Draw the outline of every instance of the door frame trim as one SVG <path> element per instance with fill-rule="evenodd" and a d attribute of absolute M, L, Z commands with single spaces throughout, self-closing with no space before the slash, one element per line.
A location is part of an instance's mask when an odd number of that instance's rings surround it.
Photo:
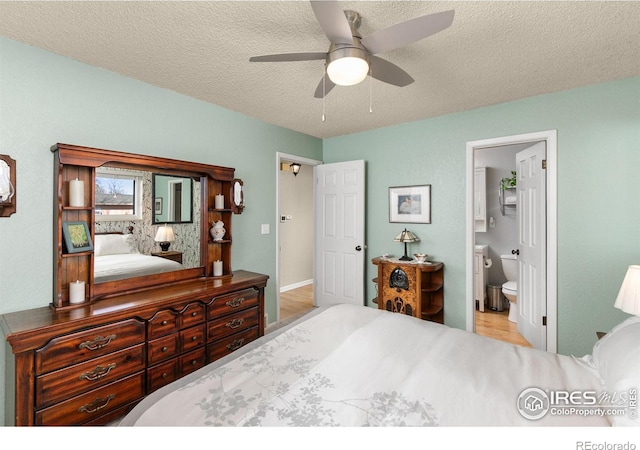
<path fill-rule="evenodd" d="M 280 152 L 276 152 L 276 197 L 275 220 L 276 227 L 275 246 L 276 252 L 275 280 L 276 302 L 276 321 L 273 325 L 280 323 L 280 254 L 279 250 L 280 246 L 280 184 L 281 163 L 285 161 L 293 163 L 295 162 L 303 165 L 314 166 L 323 164 L 323 161 L 316 160 L 303 157 L 296 155 Z M 315 215 L 315 193 L 310 200 L 313 204 L 313 210 Z"/>
<path fill-rule="evenodd" d="M 466 147 L 466 258 L 465 262 L 466 270 L 466 331 L 475 332 L 474 266 L 474 257 L 475 239 L 473 207 L 475 150 L 480 149 L 505 145 L 544 141 L 546 142 L 546 157 L 547 161 L 546 176 L 546 195 L 547 215 L 546 219 L 547 239 L 547 257 L 546 266 L 547 286 L 546 290 L 547 308 L 547 352 L 557 353 L 557 233 L 557 206 L 558 202 L 557 193 L 557 129 L 538 132 L 493 138 L 467 142 Z"/>

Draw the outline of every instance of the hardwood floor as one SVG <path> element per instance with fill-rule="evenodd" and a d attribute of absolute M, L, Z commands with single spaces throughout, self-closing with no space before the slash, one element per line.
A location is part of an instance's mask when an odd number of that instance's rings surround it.
<path fill-rule="evenodd" d="M 526 347 L 533 347 L 517 330 L 517 324 L 508 320 L 508 309 L 500 312 L 485 309 L 485 312 L 476 311 L 475 315 L 476 325 L 476 334 L 485 336 Z"/>
<path fill-rule="evenodd" d="M 476 333 L 485 336 L 515 344 L 527 347 L 533 347 L 518 333 L 516 324 L 508 320 L 508 310 L 499 312 L 486 309 L 485 312 L 476 311 Z M 307 312 L 313 308 L 313 283 L 305 286 L 284 292 L 280 293 L 280 321 L 281 323 Z"/>
<path fill-rule="evenodd" d="M 296 317 L 312 309 L 313 307 L 313 283 L 299 288 L 280 293 L 280 322 Z"/>

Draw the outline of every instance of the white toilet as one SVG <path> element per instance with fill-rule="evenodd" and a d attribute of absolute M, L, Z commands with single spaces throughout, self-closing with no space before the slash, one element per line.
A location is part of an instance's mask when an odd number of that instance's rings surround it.
<path fill-rule="evenodd" d="M 501 255 L 502 265 L 504 274 L 508 280 L 502 285 L 502 292 L 509 302 L 509 311 L 508 320 L 512 322 L 517 322 L 518 313 L 517 306 L 517 290 L 518 270 L 517 255 Z"/>

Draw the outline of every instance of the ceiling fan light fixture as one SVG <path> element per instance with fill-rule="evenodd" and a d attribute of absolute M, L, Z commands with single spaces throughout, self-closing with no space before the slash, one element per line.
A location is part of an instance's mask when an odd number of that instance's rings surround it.
<path fill-rule="evenodd" d="M 337 85 L 346 86 L 350 86 L 355 85 L 363 81 L 366 77 L 369 71 L 369 65 L 366 60 L 359 57 L 349 56 L 331 61 L 327 67 L 327 73 L 332 82 Z"/>

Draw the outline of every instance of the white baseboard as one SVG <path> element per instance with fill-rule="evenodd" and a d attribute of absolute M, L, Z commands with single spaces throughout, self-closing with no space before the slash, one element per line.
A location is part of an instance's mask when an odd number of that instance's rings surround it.
<path fill-rule="evenodd" d="M 280 289 L 280 293 L 284 292 L 312 284 L 313 284 L 313 279 L 303 281 L 285 286 L 281 286 Z"/>

